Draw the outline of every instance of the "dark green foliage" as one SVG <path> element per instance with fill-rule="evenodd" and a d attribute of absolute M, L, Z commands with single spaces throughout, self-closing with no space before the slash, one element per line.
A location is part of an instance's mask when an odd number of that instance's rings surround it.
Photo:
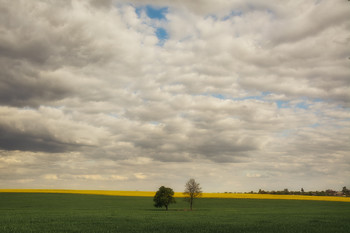
<path fill-rule="evenodd" d="M 221 233 L 242 232 L 251 233 L 255 232 L 264 233 L 327 233 L 331 232 L 344 233 L 350 232 L 350 203 L 341 202 L 308 201 L 286 200 L 262 200 L 240 199 L 215 199 L 197 198 L 195 211 L 187 211 L 187 202 L 179 201 L 167 212 L 152 208 L 152 197 L 126 197 L 70 194 L 36 194 L 14 193 L 0 193 L 0 233 L 38 232 L 51 233 L 61 232 L 70 233 L 131 233 L 141 232 L 146 233 L 175 233 L 179 232 L 194 233 Z"/>
<path fill-rule="evenodd" d="M 349 197 L 350 195 L 350 190 L 346 188 L 346 187 L 345 185 L 342 189 L 342 194 L 345 196 Z"/>
<path fill-rule="evenodd" d="M 167 187 L 161 186 L 154 196 L 153 201 L 155 202 L 154 206 L 158 208 L 162 208 L 164 206 L 168 211 L 168 206 L 173 203 L 175 203 L 174 192 L 172 189 Z"/>
<path fill-rule="evenodd" d="M 328 189 L 324 191 L 311 191 L 305 192 L 303 188 L 301 188 L 301 191 L 290 191 L 287 189 L 282 190 L 284 191 L 277 191 L 271 190 L 273 191 L 267 191 L 260 189 L 259 188 L 258 194 L 268 194 L 287 195 L 300 195 L 319 196 L 342 196 L 339 194 L 345 195 L 346 189 L 348 193 L 348 196 L 350 196 L 350 194 L 349 189 L 348 191 L 344 186 L 342 192 L 335 191 L 331 189 Z M 249 193 L 254 193 L 253 191 Z"/>

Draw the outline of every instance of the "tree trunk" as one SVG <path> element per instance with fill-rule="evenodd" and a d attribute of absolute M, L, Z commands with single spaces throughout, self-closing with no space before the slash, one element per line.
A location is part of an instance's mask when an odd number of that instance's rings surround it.
<path fill-rule="evenodd" d="M 165 205 L 166 209 L 167 212 L 168 210 L 168 205 Z"/>

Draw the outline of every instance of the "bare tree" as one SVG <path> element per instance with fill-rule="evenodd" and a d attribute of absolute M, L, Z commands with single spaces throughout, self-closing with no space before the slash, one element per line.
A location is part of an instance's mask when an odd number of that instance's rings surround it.
<path fill-rule="evenodd" d="M 194 199 L 201 196 L 202 194 L 202 188 L 201 188 L 199 183 L 198 183 L 192 178 L 186 183 L 185 188 L 185 190 L 183 194 L 185 195 L 185 200 L 189 202 L 190 204 L 190 210 L 192 210 L 192 207 Z"/>

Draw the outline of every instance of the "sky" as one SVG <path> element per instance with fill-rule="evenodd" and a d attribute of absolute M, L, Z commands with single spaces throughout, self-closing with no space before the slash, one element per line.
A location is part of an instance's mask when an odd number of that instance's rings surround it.
<path fill-rule="evenodd" d="M 155 191 L 162 185 L 173 188 L 177 192 L 182 192 L 187 181 L 192 178 L 200 183 L 204 192 L 245 192 L 263 190 L 323 190 L 328 189 L 341 190 L 343 186 L 350 186 L 350 2 L 345 0 L 304 0 L 300 1 L 246 0 L 176 0 L 72 0 L 50 1 L 0 0 L 0 188 L 88 189 L 97 190 L 134 190 Z"/>

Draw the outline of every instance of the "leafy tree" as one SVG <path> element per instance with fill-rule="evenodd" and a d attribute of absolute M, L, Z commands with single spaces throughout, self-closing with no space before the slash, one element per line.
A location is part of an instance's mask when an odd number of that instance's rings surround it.
<path fill-rule="evenodd" d="M 343 195 L 348 196 L 350 196 L 350 190 L 345 187 L 347 186 L 344 186 L 342 190 Z"/>
<path fill-rule="evenodd" d="M 175 200 L 174 196 L 173 198 L 174 192 L 171 188 L 161 186 L 154 196 L 153 201 L 155 202 L 154 206 L 158 208 L 162 208 L 164 206 L 168 211 L 168 208 L 169 204 L 176 203 Z"/>
<path fill-rule="evenodd" d="M 193 203 L 194 199 L 201 196 L 202 194 L 202 188 L 201 188 L 199 183 L 198 183 L 193 179 L 192 178 L 186 183 L 185 188 L 185 190 L 183 194 L 185 195 L 185 200 L 189 202 L 190 204 L 190 210 L 192 210 Z"/>

